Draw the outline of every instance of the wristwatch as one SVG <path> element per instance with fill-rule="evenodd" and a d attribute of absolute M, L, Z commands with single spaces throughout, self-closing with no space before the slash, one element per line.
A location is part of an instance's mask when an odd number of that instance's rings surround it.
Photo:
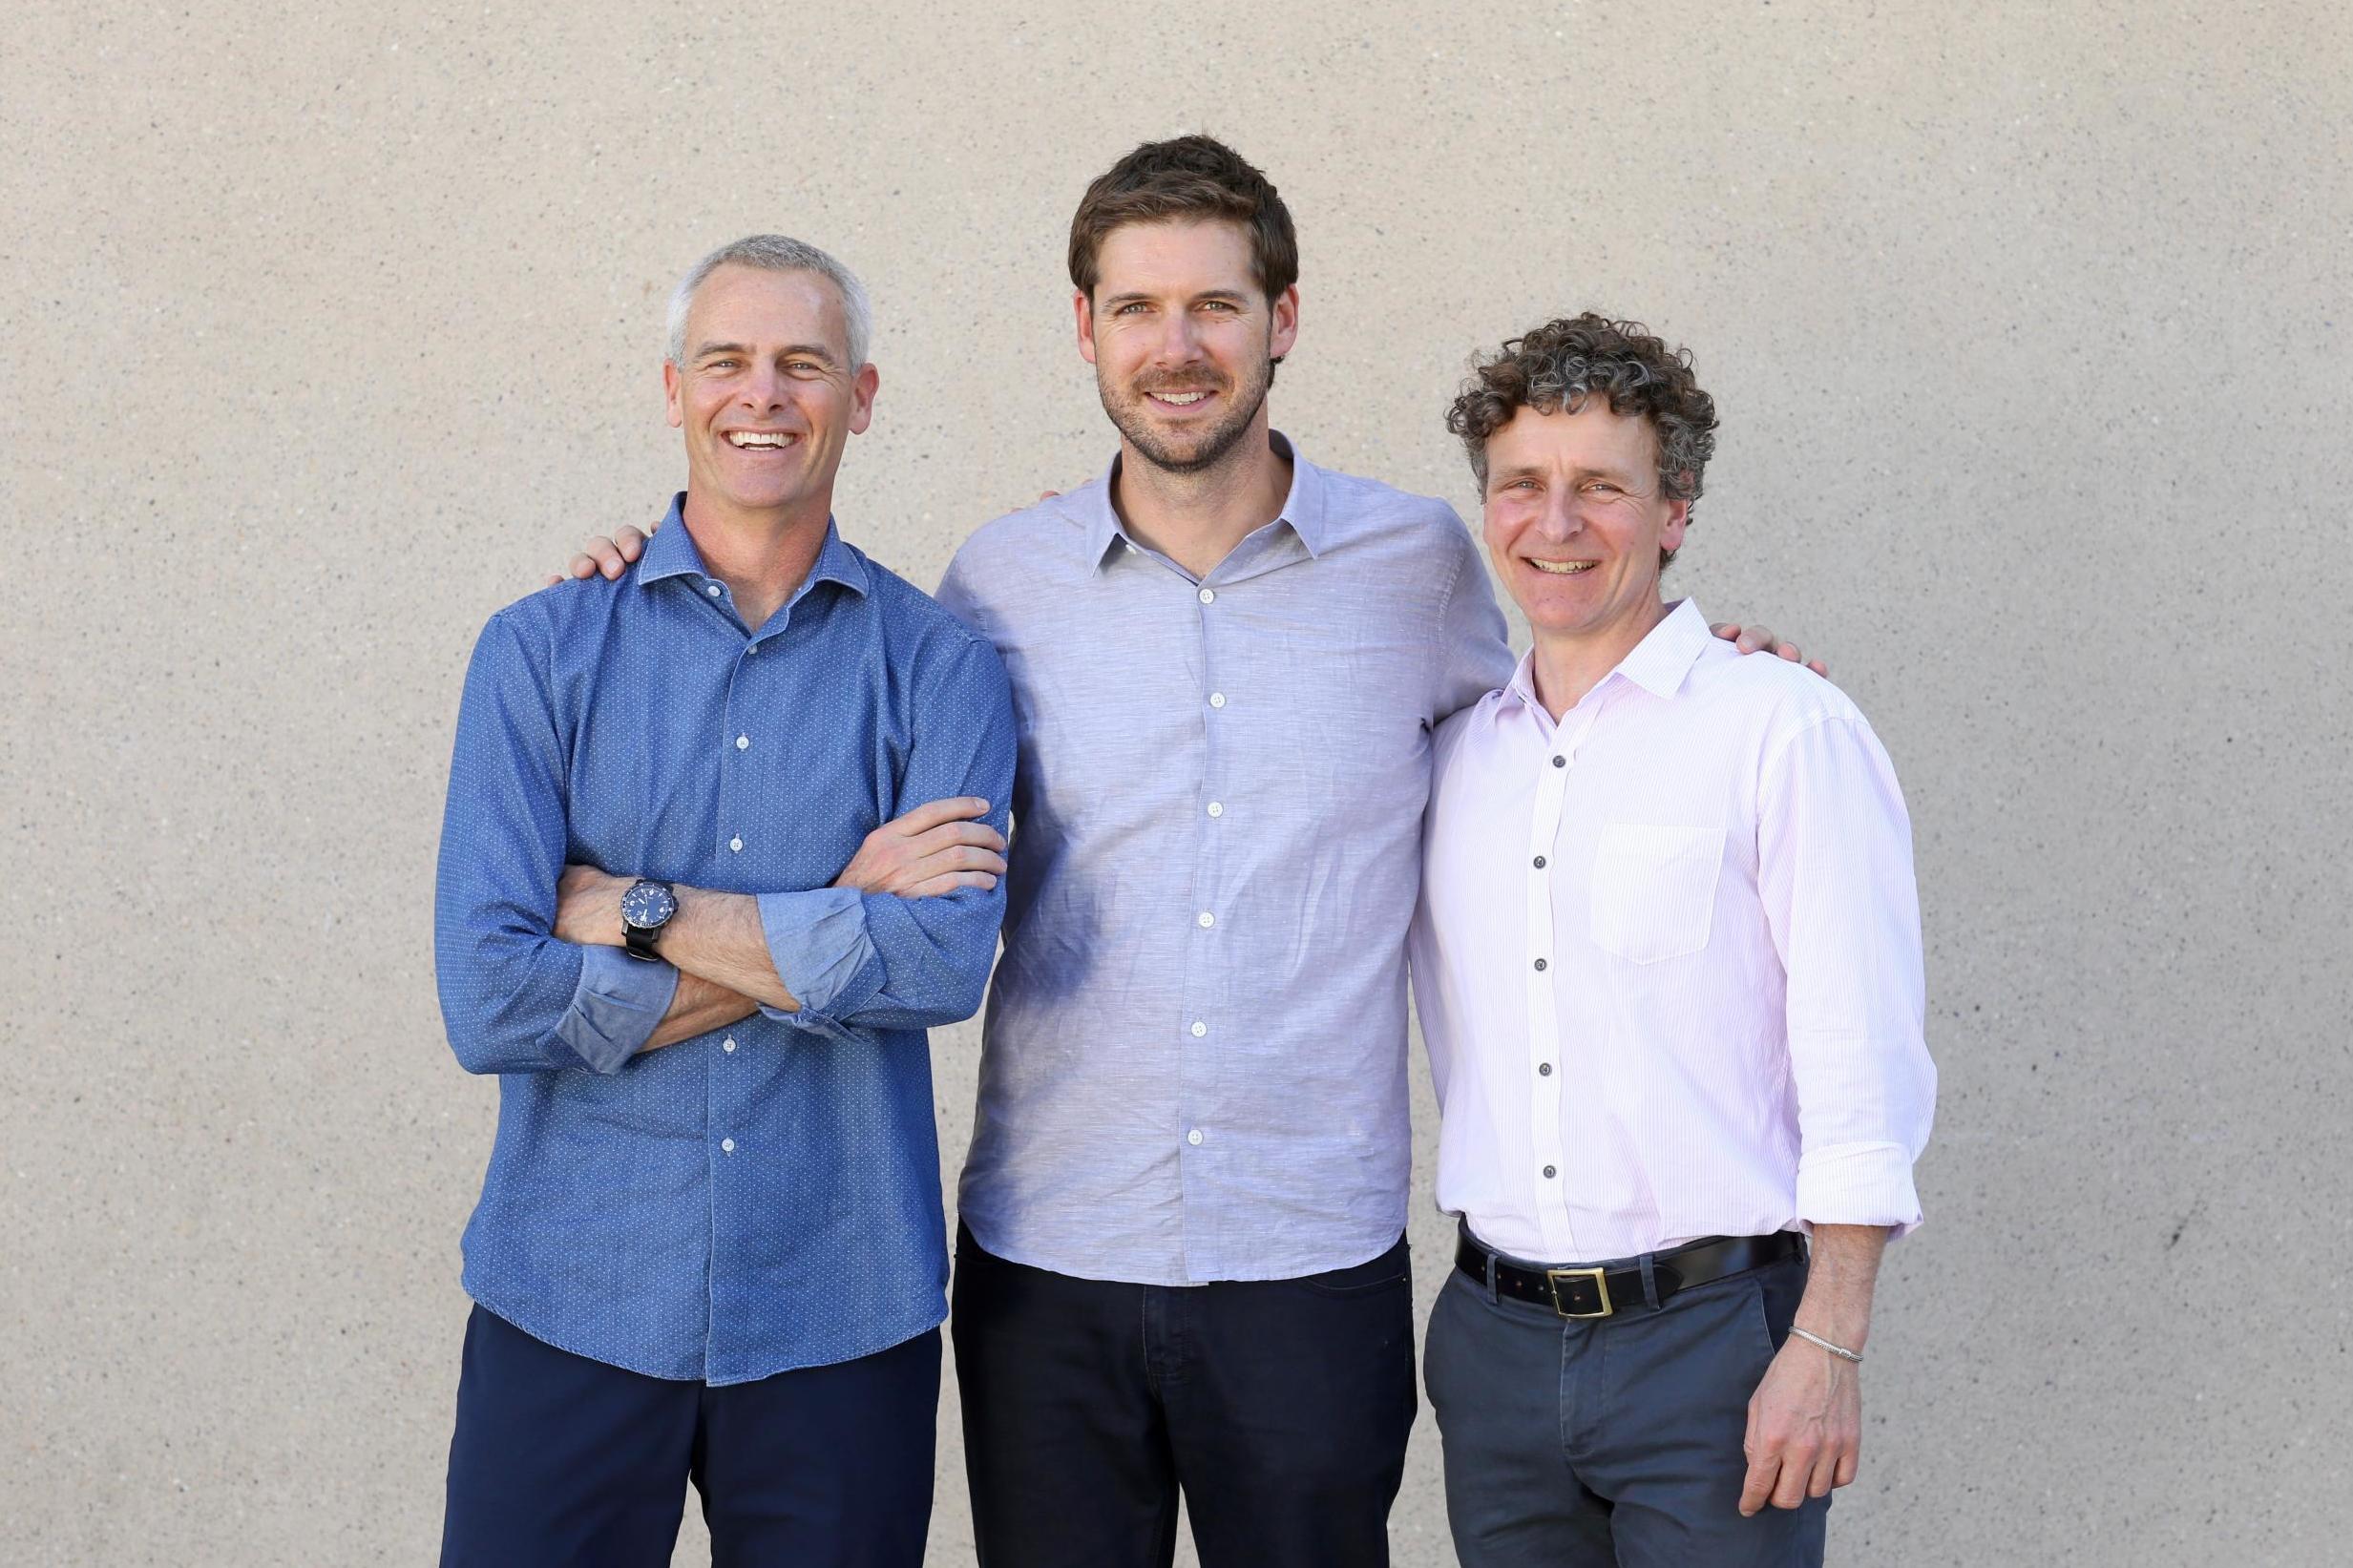
<path fill-rule="evenodd" d="M 626 951 L 632 956 L 648 961 L 658 961 L 657 944 L 664 928 L 677 912 L 679 903 L 669 883 L 641 878 L 624 892 L 620 903 Z"/>

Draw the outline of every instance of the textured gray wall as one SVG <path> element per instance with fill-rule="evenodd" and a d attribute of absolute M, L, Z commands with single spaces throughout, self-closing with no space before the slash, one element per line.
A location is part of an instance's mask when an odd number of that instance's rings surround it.
<path fill-rule="evenodd" d="M 1713 614 L 1759 616 L 1829 656 L 1898 759 L 1917 823 L 1943 1115 L 1921 1176 L 1930 1223 L 1892 1255 L 1868 1376 L 1865 1470 L 1832 1515 L 1836 1563 L 2344 1561 L 2353 1402 L 2345 658 L 2352 34 L 2342 5 L 1488 4 L 983 10 L 771 7 L 689 20 L 645 4 L 18 4 L 0 27 L 1 841 L 11 939 L 0 973 L 0 1559 L 9 1563 L 410 1564 L 432 1552 L 462 1316 L 455 1244 L 488 1150 L 495 1085 L 461 1075 L 441 1041 L 429 968 L 430 873 L 462 659 L 479 623 L 590 533 L 652 514 L 683 468 L 658 399 L 661 299 L 685 261 L 738 232 L 777 226 L 836 248 L 873 286 L 884 383 L 874 430 L 851 447 L 839 510 L 852 537 L 923 583 L 978 521 L 1101 465 L 1108 433 L 1069 334 L 1061 237 L 1083 181 L 1133 141 L 1199 127 L 1226 136 L 1272 173 L 1302 226 L 1304 326 L 1275 413 L 1315 459 L 1473 503 L 1437 416 L 1470 350 L 1564 307 L 1605 305 L 1692 345 L 1728 426 L 1679 579 Z M 1395 1522 L 1401 1564 L 1449 1561 L 1427 1415 Z M 939 1121 L 952 1166 L 968 1134 L 977 1035 L 940 1035 Z M 943 1427 L 935 1560 L 970 1560 L 953 1416 Z M 1425 1188 L 1416 1230 L 1425 1296 L 1445 1266 Z"/>

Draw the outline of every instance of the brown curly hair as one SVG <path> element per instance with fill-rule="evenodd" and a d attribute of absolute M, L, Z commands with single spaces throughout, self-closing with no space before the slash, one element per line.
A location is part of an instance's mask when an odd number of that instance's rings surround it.
<path fill-rule="evenodd" d="M 1487 478 L 1486 441 L 1524 406 L 1542 412 L 1575 411 L 1592 394 L 1606 395 L 1612 413 L 1647 419 L 1656 440 L 1661 491 L 1668 498 L 1694 504 L 1702 493 L 1705 466 L 1713 453 L 1717 422 L 1713 400 L 1696 383 L 1688 350 L 1669 345 L 1637 322 L 1613 320 L 1590 311 L 1553 321 L 1505 343 L 1498 353 L 1481 359 L 1445 415 L 1446 428 L 1461 439 L 1473 472 L 1483 490 Z M 1661 570 L 1673 560 L 1674 551 L 1661 550 Z"/>

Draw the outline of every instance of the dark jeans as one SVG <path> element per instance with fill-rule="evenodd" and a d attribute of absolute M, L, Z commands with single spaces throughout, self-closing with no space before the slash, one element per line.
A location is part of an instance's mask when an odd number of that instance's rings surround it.
<path fill-rule="evenodd" d="M 712 1539 L 714 1568 L 788 1563 L 798 1568 L 914 1568 L 923 1558 L 931 1504 L 941 1352 L 937 1329 L 858 1360 L 721 1387 L 649 1377 L 552 1348 L 477 1306 L 468 1324 L 450 1464 L 442 1558 L 443 1568 L 666 1568 L 672 1558 L 689 1476 L 699 1491 Z"/>
<path fill-rule="evenodd" d="M 1790 1328 L 1807 1277 L 1804 1261 L 1793 1259 L 1678 1292 L 1653 1312 L 1639 1302 L 1608 1319 L 1564 1320 L 1548 1307 L 1500 1298 L 1457 1270 L 1439 1297 L 1428 1329 L 1425 1375 L 1441 1433 L 1450 1526 L 1462 1568 L 1819 1568 L 1829 1497 L 1743 1519 L 1736 1507 L 1746 1472 L 1747 1404 Z"/>
<path fill-rule="evenodd" d="M 1387 1514 L 1399 1485 L 1416 1406 L 1409 1258 L 1404 1240 L 1365 1265 L 1295 1280 L 1151 1286 L 1082 1280 L 1007 1262 L 988 1254 L 966 1233 L 958 1237 L 952 1321 L 980 1568 L 1162 1568 L 1173 1558 L 1180 1487 L 1203 1568 L 1376 1568 L 1388 1562 Z"/>

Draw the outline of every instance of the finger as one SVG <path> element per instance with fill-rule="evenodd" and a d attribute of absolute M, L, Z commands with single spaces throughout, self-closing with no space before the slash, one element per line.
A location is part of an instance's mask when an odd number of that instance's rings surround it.
<path fill-rule="evenodd" d="M 625 571 L 628 563 L 614 540 L 602 537 L 591 539 L 586 548 L 587 553 L 594 558 L 597 570 L 608 580 L 617 580 Z"/>
<path fill-rule="evenodd" d="M 956 846 L 967 846 L 1000 852 L 1007 847 L 1003 836 L 984 821 L 959 819 L 921 833 L 910 841 L 910 848 L 918 855 L 935 854 Z"/>
<path fill-rule="evenodd" d="M 1049 489 L 1041 491 L 1038 498 L 1040 502 L 1056 497 L 1061 492 L 1056 490 Z"/>
<path fill-rule="evenodd" d="M 1807 667 L 1816 674 L 1826 679 L 1828 674 L 1825 662 L 1819 659 L 1807 661 Z"/>
<path fill-rule="evenodd" d="M 545 580 L 545 586 L 559 586 L 565 579 L 561 575 L 550 575 Z"/>
<path fill-rule="evenodd" d="M 998 878 L 987 872 L 959 870 L 916 884 L 902 896 L 917 898 L 934 897 L 969 888 L 985 890 L 994 889 Z"/>
<path fill-rule="evenodd" d="M 584 579 L 597 575 L 598 563 L 586 553 L 577 553 L 569 560 L 565 569 L 566 575 L 573 579 Z"/>
<path fill-rule="evenodd" d="M 884 826 L 901 835 L 913 838 L 951 822 L 985 816 L 990 803 L 975 797 L 950 797 L 916 806 Z"/>
<path fill-rule="evenodd" d="M 918 881 L 952 870 L 977 870 L 1002 875 L 1007 865 L 1000 855 L 977 847 L 956 845 L 921 857 L 911 867 L 910 875 Z"/>
<path fill-rule="evenodd" d="M 1760 1512 L 1772 1495 L 1779 1468 L 1777 1455 L 1772 1453 L 1760 1453 L 1751 1458 L 1738 1504 L 1738 1511 L 1744 1516 L 1752 1516 Z"/>
<path fill-rule="evenodd" d="M 1840 1451 L 1831 1447 L 1817 1457 L 1810 1474 L 1805 1490 L 1807 1498 L 1819 1498 L 1828 1495 L 1836 1483 L 1836 1474 L 1843 1457 Z"/>
<path fill-rule="evenodd" d="M 1785 1509 L 1797 1508 L 1804 1500 L 1813 1466 L 1814 1453 L 1810 1448 L 1797 1448 L 1783 1451 L 1776 1480 L 1771 1496 L 1774 1506 Z"/>
<path fill-rule="evenodd" d="M 1712 634 L 1720 638 L 1729 640 L 1737 638 L 1744 629 L 1739 622 L 1713 623 L 1711 627 Z"/>
<path fill-rule="evenodd" d="M 1759 651 L 1764 645 L 1757 633 L 1749 630 L 1738 636 L 1734 643 L 1736 650 L 1743 654 L 1752 654 Z"/>
<path fill-rule="evenodd" d="M 1859 1444 L 1849 1446 L 1842 1452 L 1836 1466 L 1833 1483 L 1834 1487 L 1844 1487 L 1853 1483 L 1859 1472 Z"/>
<path fill-rule="evenodd" d="M 1799 649 L 1795 644 L 1783 643 L 1778 646 L 1776 651 L 1783 659 L 1793 662 L 1802 662 Z"/>

